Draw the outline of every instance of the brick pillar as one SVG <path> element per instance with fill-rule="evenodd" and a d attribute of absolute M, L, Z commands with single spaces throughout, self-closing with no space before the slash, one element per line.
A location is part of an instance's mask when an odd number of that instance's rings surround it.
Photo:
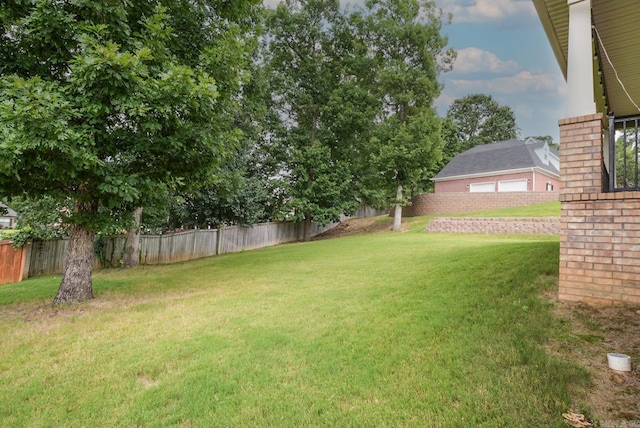
<path fill-rule="evenodd" d="M 592 222 L 587 219 L 588 215 L 594 216 L 594 207 L 592 200 L 593 194 L 602 192 L 603 182 L 601 178 L 603 114 L 596 114 L 560 120 L 560 180 L 561 226 L 559 280 L 559 298 L 565 300 L 596 302 L 605 296 L 600 293 L 593 277 L 594 263 L 591 257 L 593 252 L 586 247 L 596 238 Z"/>
<path fill-rule="evenodd" d="M 640 304 L 640 195 L 640 191 L 613 192 L 607 193 L 603 186 L 602 140 L 603 116 L 598 114 L 562 120 L 559 124 L 561 133 L 560 143 L 561 175 L 560 197 L 562 210 L 561 221 L 559 299 L 581 301 L 598 304 L 627 303 Z"/>
<path fill-rule="evenodd" d="M 599 193 L 603 191 L 603 175 L 602 164 L 603 160 L 602 149 L 603 121 L 605 117 L 601 114 L 595 114 L 580 117 L 564 119 L 559 122 L 560 130 L 560 201 L 580 199 L 579 194 Z"/>

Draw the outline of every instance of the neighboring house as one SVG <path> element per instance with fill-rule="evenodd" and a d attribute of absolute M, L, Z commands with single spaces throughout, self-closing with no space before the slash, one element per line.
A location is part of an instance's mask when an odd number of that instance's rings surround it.
<path fill-rule="evenodd" d="M 545 142 L 530 138 L 525 141 L 517 140 L 509 140 L 476 146 L 454 157 L 433 179 L 435 183 L 435 193 L 452 192 L 535 192 L 558 191 L 559 185 L 559 153 Z"/>
<path fill-rule="evenodd" d="M 5 215 L 4 210 L 0 209 L 0 228 L 4 228 L 11 227 L 15 226 L 16 223 L 17 213 L 13 210 L 0 202 L 0 208 L 6 209 L 6 213 Z"/>
<path fill-rule="evenodd" d="M 565 115 L 560 121 L 560 199 L 562 204 L 559 277 L 559 295 L 561 299 L 607 304 L 622 302 L 640 303 L 640 187 L 637 168 L 640 114 L 640 55 L 640 26 L 636 24 L 640 11 L 640 0 L 532 0 L 560 67 L 567 81 L 567 99 Z"/>

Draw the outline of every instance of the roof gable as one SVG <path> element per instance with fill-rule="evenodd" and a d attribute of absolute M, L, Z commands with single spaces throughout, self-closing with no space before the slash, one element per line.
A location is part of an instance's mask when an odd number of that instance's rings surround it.
<path fill-rule="evenodd" d="M 549 159 L 545 162 L 544 157 L 540 158 L 540 154 L 545 154 L 557 157 L 557 153 L 544 142 L 535 140 L 526 142 L 519 140 L 508 140 L 476 146 L 456 156 L 434 177 L 434 181 L 472 175 L 478 175 L 525 169 L 538 168 L 557 176 L 559 172 L 556 166 Z"/>
<path fill-rule="evenodd" d="M 0 217 L 17 217 L 17 213 L 12 209 L 1 202 L 0 201 L 0 206 L 1 208 L 5 208 L 7 210 L 7 214 L 3 215 L 0 212 Z"/>

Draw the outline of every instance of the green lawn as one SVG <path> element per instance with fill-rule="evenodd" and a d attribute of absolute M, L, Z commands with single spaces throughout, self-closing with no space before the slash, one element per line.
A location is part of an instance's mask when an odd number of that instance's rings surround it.
<path fill-rule="evenodd" d="M 556 286 L 559 239 L 552 237 L 423 234 L 425 220 L 413 220 L 413 231 L 396 234 L 387 232 L 283 246 L 171 265 L 99 272 L 93 281 L 97 299 L 87 304 L 56 309 L 46 306 L 55 294 L 59 277 L 44 277 L 0 287 L 0 426 L 220 426 L 249 427 L 264 426 L 451 427 L 474 426 L 497 427 L 565 426 L 560 415 L 571 407 L 570 387 L 587 381 L 586 371 L 545 354 L 544 343 L 565 328 L 540 294 Z"/>
<path fill-rule="evenodd" d="M 555 202 L 550 202 L 526 206 L 517 207 L 505 209 L 482 211 L 461 214 L 453 215 L 459 217 L 560 217 L 561 206 L 559 201 L 553 201 Z"/>

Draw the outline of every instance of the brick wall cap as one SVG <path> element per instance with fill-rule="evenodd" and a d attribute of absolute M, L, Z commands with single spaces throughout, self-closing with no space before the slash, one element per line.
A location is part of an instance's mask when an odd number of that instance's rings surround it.
<path fill-rule="evenodd" d="M 603 121 L 605 116 L 601 113 L 596 113 L 596 114 L 574 117 L 560 119 L 558 123 L 560 126 L 578 123 L 597 121 Z"/>

